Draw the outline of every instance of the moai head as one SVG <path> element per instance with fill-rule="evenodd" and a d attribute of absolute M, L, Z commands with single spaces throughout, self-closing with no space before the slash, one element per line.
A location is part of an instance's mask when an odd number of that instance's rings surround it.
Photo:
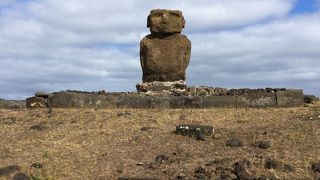
<path fill-rule="evenodd" d="M 185 25 L 185 21 L 181 11 L 177 10 L 169 10 L 157 9 L 155 10 L 151 10 L 149 17 L 148 15 L 147 25 L 150 29 L 151 33 L 161 33 L 165 34 L 174 33 L 180 33 L 184 27 Z"/>

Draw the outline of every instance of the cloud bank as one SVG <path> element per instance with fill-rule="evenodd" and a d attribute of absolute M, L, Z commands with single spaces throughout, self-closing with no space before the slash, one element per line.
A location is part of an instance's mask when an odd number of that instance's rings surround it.
<path fill-rule="evenodd" d="M 142 74 L 139 62 L 139 42 L 142 37 L 149 33 L 145 22 L 150 10 L 155 8 L 178 9 L 182 10 L 186 20 L 186 27 L 183 32 L 188 36 L 192 43 L 192 52 L 191 59 L 187 74 L 187 84 L 192 85 L 203 85 L 233 88 L 250 87 L 248 88 L 272 87 L 303 88 L 307 93 L 319 95 L 320 79 L 319 47 L 320 41 L 320 11 L 300 14 L 290 14 L 297 1 L 290 0 L 270 0 L 266 1 L 258 0 L 231 0 L 227 2 L 219 0 L 188 0 L 184 1 L 174 0 L 167 4 L 160 2 L 151 2 L 147 0 L 120 0 L 115 2 L 94 0 L 90 1 L 80 0 L 59 1 L 49 0 L 27 0 L 21 1 L 5 0 L 0 2 L 0 64 L 2 68 L 0 72 L 0 97 L 10 99 L 21 99 L 32 95 L 37 91 L 56 91 L 68 89 L 74 89 L 91 91 L 104 89 L 108 91 L 135 91 L 135 84 L 141 81 Z"/>

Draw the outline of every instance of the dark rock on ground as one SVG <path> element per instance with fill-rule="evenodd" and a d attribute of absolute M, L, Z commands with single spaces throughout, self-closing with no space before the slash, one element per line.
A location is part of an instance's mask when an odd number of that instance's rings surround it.
<path fill-rule="evenodd" d="M 245 161 L 240 161 L 235 163 L 234 166 L 235 166 L 233 172 L 237 177 L 237 179 L 246 180 L 252 180 L 255 178 L 252 176 L 250 176 L 246 169 L 246 166 L 251 163 L 249 162 L 248 162 L 244 160 Z"/>
<path fill-rule="evenodd" d="M 233 138 L 233 139 L 228 140 L 226 144 L 226 146 L 235 147 L 239 147 L 243 146 L 243 144 L 241 140 L 237 138 Z"/>
<path fill-rule="evenodd" d="M 38 125 L 34 125 L 29 128 L 31 130 L 35 130 L 42 131 L 46 129 L 48 129 L 48 127 L 42 124 L 36 124 Z"/>
<path fill-rule="evenodd" d="M 212 174 L 211 173 L 206 171 L 203 167 L 199 166 L 200 167 L 197 167 L 194 173 L 195 173 L 194 176 L 195 178 L 203 180 L 207 179 L 211 179 L 212 178 Z"/>
<path fill-rule="evenodd" d="M 269 141 L 261 141 L 257 143 L 257 147 L 261 148 L 262 149 L 269 149 L 271 146 L 271 142 Z"/>
<path fill-rule="evenodd" d="M 315 163 L 313 164 L 312 165 L 312 169 L 315 173 L 316 172 L 320 173 L 320 163 Z"/>
<path fill-rule="evenodd" d="M 166 155 L 162 155 L 164 154 L 160 155 L 157 155 L 155 159 L 156 161 L 156 163 L 161 164 L 167 162 L 169 159 L 170 158 Z"/>
<path fill-rule="evenodd" d="M 43 168 L 43 164 L 38 162 L 36 162 L 32 164 L 31 167 L 39 169 Z"/>
<path fill-rule="evenodd" d="M 176 126 L 176 134 L 180 134 L 186 136 L 194 137 L 198 137 L 199 134 L 202 134 L 208 136 L 212 135 L 213 131 L 213 127 L 212 126 L 202 125 L 191 125 L 185 124 L 187 125 L 180 125 Z"/>
<path fill-rule="evenodd" d="M 275 169 L 279 167 L 279 162 L 271 159 L 272 158 L 268 158 L 265 163 L 265 167 L 268 169 Z"/>
<path fill-rule="evenodd" d="M 20 173 L 15 174 L 12 179 L 13 180 L 30 180 L 30 177 L 23 173 L 19 172 Z"/>
<path fill-rule="evenodd" d="M 150 127 L 143 127 L 139 130 L 144 131 L 148 131 L 154 128 Z"/>
<path fill-rule="evenodd" d="M 2 176 L 6 176 L 17 171 L 20 171 L 21 169 L 21 167 L 17 165 L 10 165 L 12 166 L 8 166 L 0 168 L 0 177 Z"/>
<path fill-rule="evenodd" d="M 199 133 L 196 138 L 198 140 L 205 141 L 206 138 L 204 134 L 200 133 Z"/>

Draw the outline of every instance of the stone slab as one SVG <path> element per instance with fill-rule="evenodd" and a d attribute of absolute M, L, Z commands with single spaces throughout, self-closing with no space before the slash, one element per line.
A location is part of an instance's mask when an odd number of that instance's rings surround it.
<path fill-rule="evenodd" d="M 177 125 L 176 128 L 176 134 L 180 134 L 186 136 L 196 136 L 200 134 L 200 133 L 204 135 L 208 136 L 212 135 L 214 131 L 212 126 L 204 125 L 203 125 L 186 124 L 182 125 Z"/>
<path fill-rule="evenodd" d="M 291 107 L 302 106 L 304 103 L 304 97 L 303 90 L 301 89 L 288 89 L 285 91 L 278 91 L 276 92 L 277 104 L 280 107 Z"/>
<path fill-rule="evenodd" d="M 240 108 L 250 108 L 267 107 L 273 107 L 277 106 L 277 103 L 275 93 L 271 92 L 254 92 L 246 95 L 240 95 L 236 97 L 237 103 L 237 107 Z"/>
<path fill-rule="evenodd" d="M 236 97 L 234 96 L 206 96 L 208 97 L 203 97 L 203 108 L 236 108 Z"/>
<path fill-rule="evenodd" d="M 113 94 L 111 93 L 106 95 L 92 94 L 75 93 L 71 92 L 56 92 L 58 93 L 53 93 L 49 98 L 50 105 L 53 107 L 60 108 L 71 108 L 69 107 L 76 108 L 115 108 L 117 104 L 119 97 L 123 96 L 124 95 L 117 94 Z"/>

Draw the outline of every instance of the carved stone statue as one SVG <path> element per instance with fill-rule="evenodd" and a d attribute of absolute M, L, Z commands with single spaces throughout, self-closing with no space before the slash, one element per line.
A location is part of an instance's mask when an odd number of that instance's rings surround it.
<path fill-rule="evenodd" d="M 142 39 L 140 43 L 140 59 L 141 65 L 143 72 L 143 76 L 142 78 L 143 82 L 152 82 L 156 81 L 164 82 L 185 81 L 185 72 L 187 67 L 189 63 L 191 50 L 191 42 L 186 36 L 181 34 L 182 29 L 185 25 L 185 21 L 181 11 L 175 10 L 165 10 L 158 9 L 154 10 L 151 10 L 149 17 L 148 15 L 147 25 L 150 29 L 151 33 Z"/>

